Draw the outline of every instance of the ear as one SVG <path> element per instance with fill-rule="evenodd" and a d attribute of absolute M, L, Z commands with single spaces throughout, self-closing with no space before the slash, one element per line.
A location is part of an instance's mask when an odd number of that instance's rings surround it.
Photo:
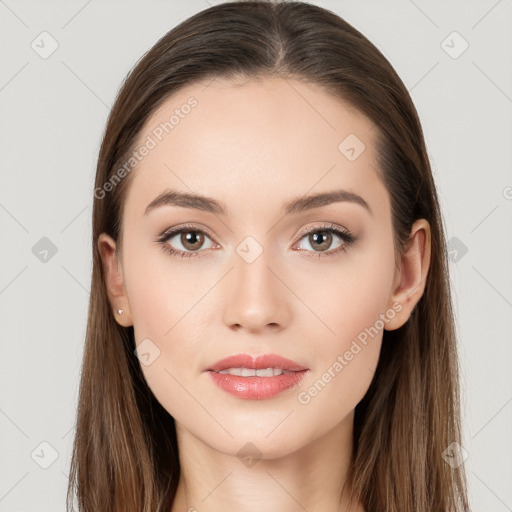
<path fill-rule="evenodd" d="M 397 312 L 393 319 L 386 323 L 385 330 L 395 330 L 405 324 L 423 294 L 430 264 L 431 246 L 431 239 L 430 226 L 427 220 L 419 219 L 412 225 L 410 239 L 404 249 L 399 266 L 396 270 L 392 294 L 389 299 L 388 308 L 392 307 Z"/>
<path fill-rule="evenodd" d="M 131 312 L 125 288 L 121 262 L 118 259 L 118 255 L 116 252 L 116 243 L 110 236 L 105 233 L 101 233 L 98 238 L 98 247 L 101 257 L 103 265 L 106 283 L 107 294 L 116 320 L 119 324 L 125 327 L 133 325 Z M 117 310 L 123 310 L 120 315 Z"/>

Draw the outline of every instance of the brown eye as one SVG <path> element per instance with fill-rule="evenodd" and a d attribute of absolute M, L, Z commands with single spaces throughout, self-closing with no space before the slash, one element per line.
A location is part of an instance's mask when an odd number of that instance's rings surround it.
<path fill-rule="evenodd" d="M 312 247 L 321 251 L 324 251 L 328 249 L 332 243 L 333 237 L 329 232 L 325 231 L 318 231 L 309 235 L 308 236 L 308 240 L 311 246 Z"/>
<path fill-rule="evenodd" d="M 202 251 L 201 249 L 211 248 L 215 244 L 206 233 L 199 229 L 191 227 L 180 227 L 182 228 L 171 229 L 162 234 L 157 241 L 167 250 L 173 255 L 185 257 L 195 256 L 199 256 Z M 208 240 L 211 245 L 204 245 Z"/>
<path fill-rule="evenodd" d="M 301 232 L 301 237 L 298 243 L 298 248 L 308 256 L 320 257 L 327 256 L 333 256 L 345 250 L 358 239 L 346 228 L 339 227 L 332 223 L 324 226 L 317 226 Z M 306 247 L 303 246 L 305 243 Z"/>
<path fill-rule="evenodd" d="M 316 229 L 304 235 L 301 240 L 305 240 L 311 249 L 307 247 L 299 247 L 299 248 L 308 250 L 308 252 L 315 252 L 319 253 L 326 252 L 337 249 L 350 242 L 347 237 L 347 235 L 339 231 L 331 229 Z M 339 239 L 338 246 L 333 247 L 337 237 Z"/>
<path fill-rule="evenodd" d="M 197 231 L 183 231 L 180 237 L 180 241 L 186 250 L 195 251 L 201 248 L 204 242 L 205 238 L 203 234 Z"/>

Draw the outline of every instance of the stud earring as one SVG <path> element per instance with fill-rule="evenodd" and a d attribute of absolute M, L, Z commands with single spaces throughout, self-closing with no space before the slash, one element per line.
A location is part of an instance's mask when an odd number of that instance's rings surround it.
<path fill-rule="evenodd" d="M 118 309 L 117 311 L 118 315 L 122 315 L 124 311 L 123 309 Z"/>

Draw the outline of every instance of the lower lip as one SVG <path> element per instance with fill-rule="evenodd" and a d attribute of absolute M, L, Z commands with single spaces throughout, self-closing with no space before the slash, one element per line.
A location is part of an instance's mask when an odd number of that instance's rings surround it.
<path fill-rule="evenodd" d="M 267 399 L 275 396 L 285 390 L 295 386 L 304 378 L 306 370 L 270 377 L 244 377 L 226 374 L 222 374 L 214 371 L 208 371 L 214 383 L 225 391 L 239 398 L 248 399 Z"/>

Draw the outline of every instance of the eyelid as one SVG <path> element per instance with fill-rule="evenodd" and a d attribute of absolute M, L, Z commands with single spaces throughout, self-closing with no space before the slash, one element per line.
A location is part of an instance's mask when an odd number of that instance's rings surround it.
<path fill-rule="evenodd" d="M 215 238 L 211 231 L 204 226 L 195 224 L 181 224 L 165 230 L 159 235 L 159 239 L 167 238 L 169 235 L 174 234 L 187 229 L 203 232 L 213 239 Z M 299 239 L 308 234 L 313 230 L 317 229 L 318 230 L 323 229 L 327 230 L 332 228 L 351 234 L 349 230 L 343 226 L 335 224 L 331 222 L 321 222 L 317 224 L 303 228 L 294 236 Z"/>
<path fill-rule="evenodd" d="M 350 236 L 353 236 L 349 229 L 343 226 L 335 224 L 331 222 L 320 222 L 320 223 L 310 226 L 303 228 L 298 232 L 296 236 L 299 240 L 312 232 L 322 230 L 328 230 L 332 229 L 334 230 L 338 230 Z"/>
<path fill-rule="evenodd" d="M 202 225 L 192 224 L 181 224 L 183 225 L 178 225 L 171 227 L 173 228 L 168 228 L 162 232 L 159 236 L 159 240 L 163 240 L 170 237 L 170 235 L 175 235 L 182 231 L 188 230 L 201 232 L 207 235 L 214 241 L 214 237 L 210 230 Z"/>
<path fill-rule="evenodd" d="M 296 241 L 292 244 L 292 248 L 306 236 L 312 233 L 322 231 L 331 231 L 344 241 L 343 246 L 347 246 L 356 241 L 358 237 L 355 235 L 346 227 L 329 222 L 321 222 L 303 228 L 295 235 Z M 187 230 L 199 232 L 205 234 L 212 240 L 213 244 L 219 246 L 210 230 L 204 226 L 195 224 L 181 224 L 167 229 L 159 235 L 156 242 L 165 243 L 178 234 Z M 192 256 L 198 256 L 204 249 L 196 251 L 182 251 L 174 248 L 174 252 L 182 253 Z M 326 256 L 334 254 L 338 251 L 334 250 L 313 253 L 319 256 L 325 255 Z"/>

